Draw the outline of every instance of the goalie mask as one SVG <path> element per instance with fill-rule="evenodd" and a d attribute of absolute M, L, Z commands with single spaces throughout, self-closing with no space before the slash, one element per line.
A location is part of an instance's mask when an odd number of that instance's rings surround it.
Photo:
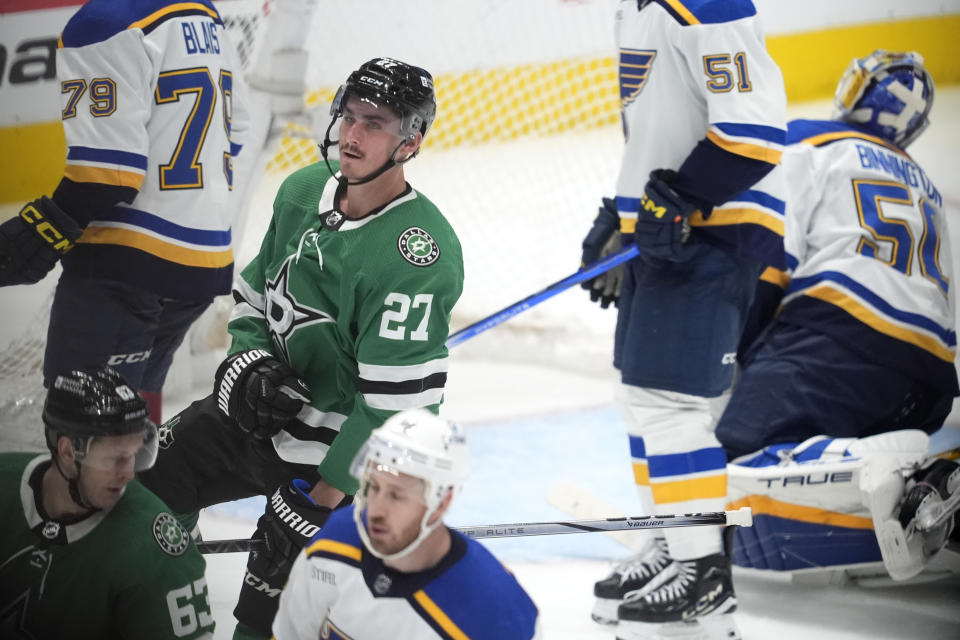
<path fill-rule="evenodd" d="M 924 66 L 922 56 L 916 52 L 901 53 L 878 50 L 867 57 L 853 60 L 838 84 L 834 99 L 837 118 L 856 124 L 904 149 L 922 133 L 929 123 L 928 117 L 934 100 L 934 82 Z"/>
<path fill-rule="evenodd" d="M 419 148 L 412 154 L 400 162 L 394 157 L 402 145 L 413 140 L 418 132 L 425 136 L 436 115 L 436 103 L 432 76 L 426 70 L 394 59 L 381 57 L 370 60 L 351 73 L 344 84 L 339 87 L 330 108 L 331 121 L 327 129 L 320 147 L 321 154 L 329 167 L 328 155 L 330 147 L 340 142 L 330 140 L 330 134 L 337 120 L 342 117 L 344 108 L 348 100 L 355 96 L 379 107 L 389 107 L 400 119 L 399 133 L 401 140 L 388 161 L 379 169 L 360 179 L 348 182 L 351 184 L 361 184 L 371 181 L 393 166 L 409 161 L 419 153 Z"/>
<path fill-rule="evenodd" d="M 47 394 L 42 415 L 48 448 L 57 460 L 57 443 L 60 435 L 70 439 L 78 469 L 83 465 L 109 470 L 132 465 L 134 472 L 150 468 L 156 459 L 158 442 L 156 426 L 147 418 L 148 413 L 145 401 L 130 387 L 119 373 L 108 367 L 88 373 L 77 371 L 56 378 Z M 136 445 L 125 454 L 100 442 L 106 436 L 130 436 L 131 444 Z"/>
<path fill-rule="evenodd" d="M 427 524 L 448 494 L 456 495 L 463 488 L 469 473 L 469 459 L 466 438 L 462 429 L 423 409 L 398 412 L 372 433 L 353 460 L 349 472 L 361 482 L 355 498 L 354 518 L 360 536 L 372 554 L 382 559 L 392 560 L 409 554 L 442 522 L 441 517 L 431 524 Z M 371 475 L 375 471 L 398 475 L 402 474 L 423 480 L 423 501 L 427 507 L 421 520 L 419 534 L 409 545 L 394 554 L 384 554 L 373 548 L 364 520 Z"/>

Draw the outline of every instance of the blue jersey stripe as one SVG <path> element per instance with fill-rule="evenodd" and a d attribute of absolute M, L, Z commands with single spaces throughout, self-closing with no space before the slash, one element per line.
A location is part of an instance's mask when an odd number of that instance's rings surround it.
<path fill-rule="evenodd" d="M 813 276 L 793 279 L 788 287 L 786 294 L 800 292 L 824 281 L 838 283 L 854 292 L 886 315 L 902 322 L 922 328 L 938 336 L 948 347 L 956 347 L 956 335 L 955 331 L 941 326 L 924 316 L 915 313 L 903 311 L 894 307 L 868 288 L 844 274 L 833 271 L 825 271 Z"/>
<path fill-rule="evenodd" d="M 70 146 L 68 150 L 67 161 L 74 160 L 96 162 L 126 166 L 144 171 L 147 169 L 148 159 L 146 155 L 111 149 L 101 149 L 83 146 Z"/>
<path fill-rule="evenodd" d="M 214 247 L 227 247 L 231 244 L 232 233 L 230 229 L 223 231 L 195 229 L 179 225 L 147 212 L 127 207 L 115 207 L 99 218 L 99 220 L 126 223 L 150 230 L 170 238 L 193 244 Z"/>
<path fill-rule="evenodd" d="M 720 122 L 710 124 L 729 136 L 748 137 L 758 139 L 777 144 L 782 145 L 786 142 L 787 133 L 784 129 L 763 125 Z"/>
<path fill-rule="evenodd" d="M 785 202 L 763 191 L 748 189 L 733 197 L 730 201 L 739 201 L 755 203 L 767 208 L 775 211 L 783 215 L 785 212 Z"/>

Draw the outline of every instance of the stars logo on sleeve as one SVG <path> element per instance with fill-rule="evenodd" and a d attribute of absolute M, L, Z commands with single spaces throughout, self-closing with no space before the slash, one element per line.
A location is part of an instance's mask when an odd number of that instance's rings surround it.
<path fill-rule="evenodd" d="M 438 245 L 431 235 L 421 228 L 417 227 L 410 227 L 403 231 L 398 239 L 398 247 L 403 258 L 410 263 L 419 266 L 429 266 L 438 260 L 440 256 L 440 250 Z"/>
<path fill-rule="evenodd" d="M 294 255 L 286 259 L 274 279 L 267 281 L 265 289 L 265 316 L 276 343 L 286 361 L 291 362 L 287 343 L 290 337 L 300 328 L 311 324 L 336 322 L 333 317 L 322 311 L 299 303 L 289 286 L 289 272 Z"/>
<path fill-rule="evenodd" d="M 189 533 L 178 520 L 168 513 L 162 512 L 155 517 L 152 528 L 154 538 L 164 552 L 172 556 L 181 556 L 187 549 L 190 542 Z"/>

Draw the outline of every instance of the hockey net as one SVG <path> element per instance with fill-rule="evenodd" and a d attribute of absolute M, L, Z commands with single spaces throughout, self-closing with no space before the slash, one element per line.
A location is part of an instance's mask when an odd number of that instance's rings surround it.
<path fill-rule="evenodd" d="M 256 252 L 270 216 L 273 195 L 281 181 L 294 170 L 320 160 L 316 145 L 329 121 L 328 106 L 340 82 L 363 61 L 387 54 L 427 68 L 434 74 L 439 113 L 419 157 L 406 166 L 408 182 L 438 205 L 454 226 L 463 247 L 466 274 L 463 295 L 454 311 L 452 330 L 462 328 L 572 273 L 579 266 L 580 244 L 602 196 L 611 193 L 622 149 L 612 31 L 614 0 L 531 0 L 523 3 L 471 0 L 455 10 L 442 0 L 425 0 L 413 17 L 403 3 L 375 0 L 360 6 L 323 0 L 229 0 L 217 3 L 248 75 L 261 54 L 269 18 L 284 1 L 298 9 L 313 8 L 313 19 L 306 24 L 310 54 L 304 102 L 299 114 L 272 117 L 267 137 L 253 170 L 257 186 L 245 199 L 246 214 L 241 233 L 235 232 L 237 265 L 242 267 Z M 589 373 L 609 370 L 614 311 L 601 311 L 581 290 L 566 292 L 457 347 L 458 357 L 545 363 Z M 0 353 L 0 418 L 7 422 L 35 418 L 43 394 L 40 376 L 51 295 L 23 332 Z M 202 381 L 209 385 L 211 365 L 226 346 L 225 324 L 231 304 L 226 296 L 194 327 L 168 378 L 165 393 L 185 391 Z"/>

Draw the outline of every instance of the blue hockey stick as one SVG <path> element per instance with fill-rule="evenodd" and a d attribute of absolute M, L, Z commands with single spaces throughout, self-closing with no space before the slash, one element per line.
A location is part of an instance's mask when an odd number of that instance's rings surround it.
<path fill-rule="evenodd" d="M 635 244 L 631 244 L 619 251 L 593 263 L 571 275 L 548 286 L 540 291 L 512 304 L 497 312 L 450 335 L 446 342 L 446 346 L 450 348 L 494 327 L 546 300 L 574 285 L 593 278 L 637 256 L 639 251 Z"/>

